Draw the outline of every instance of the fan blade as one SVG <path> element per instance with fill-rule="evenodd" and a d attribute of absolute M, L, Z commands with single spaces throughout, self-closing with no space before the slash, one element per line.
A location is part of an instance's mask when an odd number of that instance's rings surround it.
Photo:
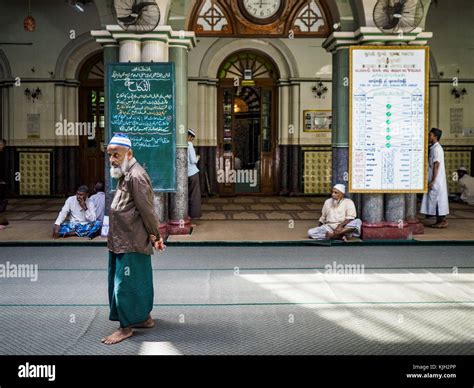
<path fill-rule="evenodd" d="M 139 13 L 145 8 L 149 6 L 156 6 L 158 5 L 154 2 L 143 2 L 133 6 L 133 11 L 137 13 Z"/>
<path fill-rule="evenodd" d="M 392 11 L 392 15 L 397 14 L 402 14 L 404 10 L 405 6 L 405 4 L 403 3 L 396 3 L 393 7 Z"/>
<path fill-rule="evenodd" d="M 385 30 L 390 30 L 395 28 L 399 23 L 399 19 L 395 18 L 393 18 L 387 22 L 382 28 Z"/>
<path fill-rule="evenodd" d="M 138 17 L 136 16 L 128 15 L 130 16 L 122 17 L 117 18 L 119 21 L 125 24 L 131 24 L 135 23 Z"/>

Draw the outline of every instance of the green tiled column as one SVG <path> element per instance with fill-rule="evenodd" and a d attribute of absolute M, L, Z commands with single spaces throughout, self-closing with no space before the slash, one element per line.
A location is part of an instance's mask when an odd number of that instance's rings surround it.
<path fill-rule="evenodd" d="M 349 128 L 349 48 L 342 48 L 333 52 L 333 85 L 332 94 L 333 92 L 332 103 L 333 120 L 332 129 L 332 184 L 341 183 L 347 185 L 348 181 L 348 162 L 349 154 L 348 150 Z"/>
<path fill-rule="evenodd" d="M 170 62 L 174 62 L 175 66 L 176 104 L 176 169 L 177 189 L 176 193 L 170 193 L 170 211 L 169 230 L 171 234 L 187 234 L 190 230 L 190 222 L 188 218 L 188 191 L 187 168 L 187 132 L 188 122 L 187 118 L 188 108 L 188 49 L 184 46 L 170 44 Z"/>
<path fill-rule="evenodd" d="M 118 62 L 119 54 L 119 48 L 118 44 L 105 44 L 103 48 L 104 76 L 104 98 L 105 102 L 104 107 L 104 117 L 105 121 L 104 136 L 104 149 L 109 141 L 111 137 L 111 132 L 110 123 L 108 117 L 108 96 L 107 92 L 108 88 L 107 81 L 108 77 L 108 73 L 107 68 L 109 63 Z M 113 198 L 112 191 L 116 187 L 111 187 L 112 183 L 112 180 L 109 173 L 110 165 L 107 155 L 106 154 L 104 158 L 105 166 L 104 174 L 106 198 L 106 213 L 107 215 Z"/>

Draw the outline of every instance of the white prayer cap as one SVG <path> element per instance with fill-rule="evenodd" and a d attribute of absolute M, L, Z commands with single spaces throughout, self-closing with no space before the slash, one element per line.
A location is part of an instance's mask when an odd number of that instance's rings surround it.
<path fill-rule="evenodd" d="M 112 138 L 109 143 L 109 145 L 116 145 L 125 147 L 130 148 L 132 147 L 131 141 L 127 135 L 119 133 L 116 133 Z"/>
<path fill-rule="evenodd" d="M 194 137 L 196 137 L 196 130 L 194 129 L 188 129 L 188 135 L 190 135 Z"/>
<path fill-rule="evenodd" d="M 336 184 L 333 188 L 344 194 L 345 194 L 345 186 L 342 184 Z"/>
<path fill-rule="evenodd" d="M 468 171 L 466 167 L 462 166 L 460 167 L 459 167 L 457 171 L 462 171 L 467 173 Z"/>

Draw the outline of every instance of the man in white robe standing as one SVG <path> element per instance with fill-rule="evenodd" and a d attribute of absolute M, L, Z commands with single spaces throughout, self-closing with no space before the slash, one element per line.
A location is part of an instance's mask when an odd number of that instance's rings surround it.
<path fill-rule="evenodd" d="M 448 193 L 446 175 L 445 171 L 444 152 L 442 147 L 439 142 L 441 138 L 442 132 L 439 128 L 432 128 L 429 134 L 429 141 L 430 145 L 429 152 L 428 189 L 427 193 L 423 195 L 421 209 L 420 213 L 430 216 L 436 216 L 438 221 L 430 226 L 436 228 L 445 228 L 449 225 L 445 217 L 449 214 Z"/>

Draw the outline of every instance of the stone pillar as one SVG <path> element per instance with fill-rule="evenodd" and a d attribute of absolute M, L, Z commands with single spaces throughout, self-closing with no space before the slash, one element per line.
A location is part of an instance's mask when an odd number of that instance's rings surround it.
<path fill-rule="evenodd" d="M 170 26 L 159 25 L 153 32 L 141 35 L 128 32 L 116 25 L 108 25 L 105 30 L 92 31 L 91 34 L 95 37 L 96 41 L 102 44 L 119 43 L 118 62 L 169 62 L 168 44 L 187 50 L 195 46 L 195 36 L 193 32 L 173 32 Z M 179 63 L 176 76 L 177 82 L 177 125 L 183 125 L 186 131 L 187 119 L 187 103 L 186 99 L 187 91 L 187 56 L 179 49 L 175 54 L 175 62 Z M 183 138 L 178 135 L 177 141 L 178 149 L 177 154 L 178 192 L 175 198 L 172 216 L 181 219 L 188 212 L 182 205 L 185 196 L 187 201 L 187 187 L 181 194 L 179 190 L 182 185 L 182 172 L 188 168 L 183 163 Z M 169 213 L 168 194 L 162 193 L 155 193 L 154 204 L 160 224 L 160 230 L 165 239 L 168 234 L 168 218 Z M 110 180 L 107 184 L 110 191 Z M 115 57 L 110 62 L 117 61 Z"/>
<path fill-rule="evenodd" d="M 365 194 L 363 197 L 362 214 L 362 218 L 366 226 L 379 227 L 383 227 L 383 219 L 384 215 L 383 206 L 383 194 Z"/>
<path fill-rule="evenodd" d="M 402 194 L 385 194 L 385 221 L 386 226 L 392 227 L 396 227 L 400 228 L 406 226 L 405 217 L 405 196 Z"/>
<path fill-rule="evenodd" d="M 405 208 L 406 220 L 411 231 L 413 235 L 424 234 L 424 225 L 420 222 L 416 216 L 417 214 L 417 194 L 405 194 Z"/>
<path fill-rule="evenodd" d="M 153 36 L 153 38 L 143 38 L 141 44 L 141 62 L 168 62 L 168 45 L 167 41 L 159 36 Z M 168 218 L 168 193 L 156 192 L 154 193 L 155 199 L 154 197 L 155 210 L 159 219 L 159 227 L 161 235 L 165 238 L 168 236 L 168 224 L 167 226 Z"/>
<path fill-rule="evenodd" d="M 290 181 L 291 169 L 290 162 L 289 129 L 289 87 L 287 81 L 281 80 L 280 79 L 278 91 L 279 90 L 280 112 L 279 123 L 280 128 L 279 132 L 280 162 L 281 175 L 280 184 L 280 195 L 288 195 L 290 191 Z"/>
<path fill-rule="evenodd" d="M 368 26 L 361 26 L 355 31 L 351 31 L 348 25 L 349 30 L 335 31 L 323 42 L 322 46 L 329 52 L 333 53 L 333 97 L 332 101 L 333 117 L 332 143 L 333 151 L 333 174 L 332 183 L 342 183 L 347 182 L 348 163 L 349 121 L 349 90 L 348 86 L 349 74 L 349 52 L 348 47 L 352 45 L 377 44 L 400 44 L 399 37 L 387 38 L 374 27 Z M 363 239 L 372 239 L 406 238 L 410 232 L 405 222 L 405 194 L 386 195 L 385 215 L 384 211 L 384 194 L 362 194 L 362 201 L 359 197 L 357 202 L 362 202 Z M 406 43 L 418 45 L 427 45 L 427 39 L 433 35 L 420 29 L 416 34 L 405 39 Z M 410 198 L 410 207 L 416 207 Z M 416 211 L 410 208 L 412 213 L 416 215 Z"/>
<path fill-rule="evenodd" d="M 333 62 L 332 67 L 333 76 L 332 93 L 332 109 L 333 113 L 332 136 L 332 185 L 340 183 L 347 185 L 348 181 L 348 166 L 349 154 L 348 150 L 349 134 L 349 86 L 348 82 L 349 78 L 349 48 L 340 48 L 333 53 L 332 58 Z"/>
<path fill-rule="evenodd" d="M 119 46 L 115 43 L 110 43 L 108 44 L 104 44 L 103 48 L 104 76 L 105 83 L 104 88 L 104 95 L 105 101 L 108 101 L 108 84 L 107 86 L 108 74 L 107 65 L 110 63 L 118 62 L 119 56 Z M 113 198 L 115 187 L 112 187 L 113 183 L 112 179 L 109 173 L 110 163 L 106 154 L 103 161 L 105 162 L 104 177 L 105 189 L 106 197 L 105 214 L 108 215 Z M 104 116 L 105 120 L 104 137 L 104 148 L 110 142 L 111 135 L 110 123 L 108 117 L 108 104 L 104 104 Z"/>
<path fill-rule="evenodd" d="M 364 194 L 362 201 L 362 238 L 368 240 L 379 239 L 384 226 L 383 220 L 384 216 L 384 201 L 383 194 Z"/>
<path fill-rule="evenodd" d="M 292 83 L 290 87 L 291 101 L 289 108 L 291 109 L 291 117 L 290 124 L 292 131 L 289 138 L 291 146 L 290 169 L 290 195 L 297 195 L 301 194 L 301 178 L 302 172 L 300 166 L 300 149 L 299 145 L 300 123 L 300 107 L 299 103 L 300 99 L 300 85 L 297 83 Z"/>
<path fill-rule="evenodd" d="M 177 130 L 176 139 L 176 169 L 177 189 L 176 193 L 170 193 L 170 219 L 168 222 L 168 229 L 170 234 L 189 234 L 191 229 L 191 221 L 188 215 L 188 190 L 187 167 L 187 134 L 188 124 L 187 115 L 188 101 L 187 97 L 188 89 L 188 69 L 187 65 L 188 59 L 188 50 L 186 46 L 171 45 L 170 50 L 170 61 L 175 63 L 176 95 L 176 126 Z"/>
<path fill-rule="evenodd" d="M 119 62 L 141 62 L 141 45 L 140 40 L 136 39 L 127 39 L 120 40 L 119 58 Z"/>
<path fill-rule="evenodd" d="M 163 38 L 158 38 L 158 37 L 151 40 L 143 40 L 141 47 L 142 49 L 141 54 L 141 58 L 142 62 L 168 62 L 169 56 L 167 39 Z"/>
<path fill-rule="evenodd" d="M 388 239 L 406 239 L 412 236 L 411 228 L 408 228 L 408 224 L 406 221 L 405 194 L 385 194 L 385 233 L 384 237 Z"/>

